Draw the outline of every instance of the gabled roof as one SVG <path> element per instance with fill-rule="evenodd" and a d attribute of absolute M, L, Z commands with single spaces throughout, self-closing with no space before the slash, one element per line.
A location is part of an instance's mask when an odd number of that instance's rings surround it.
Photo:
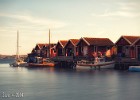
<path fill-rule="evenodd" d="M 58 45 L 59 44 L 64 48 L 68 41 L 69 40 L 59 40 L 57 44 L 56 43 L 56 48 Z"/>
<path fill-rule="evenodd" d="M 84 37 L 80 39 L 85 41 L 86 44 L 87 42 L 87 45 L 91 45 L 104 46 L 113 46 L 115 44 L 108 38 L 94 38 L 88 37 Z M 79 43 L 79 42 L 78 41 L 78 43 Z"/>
<path fill-rule="evenodd" d="M 134 45 L 139 41 L 140 41 L 140 39 L 139 37 L 136 41 L 131 44 L 131 46 Z"/>
<path fill-rule="evenodd" d="M 36 44 L 36 47 L 35 48 L 38 46 L 39 49 L 42 49 L 45 44 L 46 43 L 40 43 Z"/>
<path fill-rule="evenodd" d="M 74 45 L 76 45 L 78 43 L 79 39 L 70 39 L 69 41 Z"/>
<path fill-rule="evenodd" d="M 46 47 L 50 45 L 47 43 L 39 43 L 35 45 L 39 47 L 39 48 L 43 48 L 45 46 Z M 57 45 L 54 43 L 50 43 L 51 46 Z"/>
<path fill-rule="evenodd" d="M 56 45 L 55 43 L 50 43 L 51 48 L 52 47 Z M 44 44 L 45 47 L 48 47 L 50 45 L 48 44 Z"/>
<path fill-rule="evenodd" d="M 62 47 L 64 47 L 68 41 L 69 40 L 60 40 L 60 45 L 61 43 Z"/>
<path fill-rule="evenodd" d="M 77 42 L 78 44 L 79 39 L 72 39 L 68 40 L 68 41 L 65 46 L 65 47 L 70 43 L 74 46 L 76 46 Z"/>
<path fill-rule="evenodd" d="M 140 36 L 123 36 L 126 40 L 127 38 L 127 41 L 131 44 L 135 42 L 139 37 L 140 39 Z"/>
<path fill-rule="evenodd" d="M 115 45 L 121 38 L 123 38 L 131 45 L 135 43 L 135 41 L 139 39 L 140 37 L 140 36 L 122 36 L 116 41 Z"/>
<path fill-rule="evenodd" d="M 48 47 L 50 45 L 48 44 L 44 44 L 45 47 Z"/>

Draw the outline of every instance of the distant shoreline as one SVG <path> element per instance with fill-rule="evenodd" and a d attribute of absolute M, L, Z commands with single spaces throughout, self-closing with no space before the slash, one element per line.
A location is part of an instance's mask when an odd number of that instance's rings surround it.
<path fill-rule="evenodd" d="M 10 63 L 14 61 L 14 58 L 5 58 L 1 59 L 0 57 L 0 64 L 5 64 Z"/>
<path fill-rule="evenodd" d="M 15 55 L 1 55 L 0 53 L 0 59 L 13 59 L 17 56 Z M 23 57 L 27 57 L 27 55 L 19 55 L 19 56 L 25 58 Z"/>

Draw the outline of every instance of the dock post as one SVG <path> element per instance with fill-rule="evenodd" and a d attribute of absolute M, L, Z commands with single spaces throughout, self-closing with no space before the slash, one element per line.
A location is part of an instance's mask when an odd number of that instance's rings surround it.
<path fill-rule="evenodd" d="M 99 71 L 100 70 L 100 66 L 98 66 Z"/>

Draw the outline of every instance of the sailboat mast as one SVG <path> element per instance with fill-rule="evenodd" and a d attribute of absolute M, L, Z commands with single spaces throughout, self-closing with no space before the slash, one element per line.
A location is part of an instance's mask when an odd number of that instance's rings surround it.
<path fill-rule="evenodd" d="M 50 47 L 51 49 L 50 44 L 50 28 L 49 31 L 49 59 L 50 57 Z"/>
<path fill-rule="evenodd" d="M 19 32 L 17 30 L 17 48 L 16 57 L 18 60 L 19 56 Z"/>

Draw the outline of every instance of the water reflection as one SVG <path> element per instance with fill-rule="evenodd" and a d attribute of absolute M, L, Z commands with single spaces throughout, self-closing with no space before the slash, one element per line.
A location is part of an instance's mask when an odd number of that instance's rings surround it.
<path fill-rule="evenodd" d="M 122 71 L 103 69 L 99 70 L 89 69 L 84 70 L 82 69 L 62 69 L 50 67 L 51 68 L 35 68 L 15 67 L 11 67 L 10 68 L 8 64 L 0 64 L 0 92 L 10 93 L 14 93 L 18 91 L 22 92 L 24 93 L 24 97 L 19 99 L 28 100 L 39 100 L 37 99 L 46 100 L 86 100 L 84 99 L 90 100 L 94 100 L 92 99 L 99 100 L 127 100 L 131 99 L 134 100 L 138 100 L 140 97 L 138 93 L 139 93 L 140 89 L 139 85 L 140 81 L 139 75 L 140 73 L 134 73 L 126 71 Z M 19 98 L 12 98 L 9 100 L 16 100 Z"/>
<path fill-rule="evenodd" d="M 53 67 L 28 67 L 26 68 L 30 71 L 34 70 L 38 71 L 36 70 L 40 71 L 47 72 L 45 71 L 54 72 L 55 70 L 55 68 Z"/>

